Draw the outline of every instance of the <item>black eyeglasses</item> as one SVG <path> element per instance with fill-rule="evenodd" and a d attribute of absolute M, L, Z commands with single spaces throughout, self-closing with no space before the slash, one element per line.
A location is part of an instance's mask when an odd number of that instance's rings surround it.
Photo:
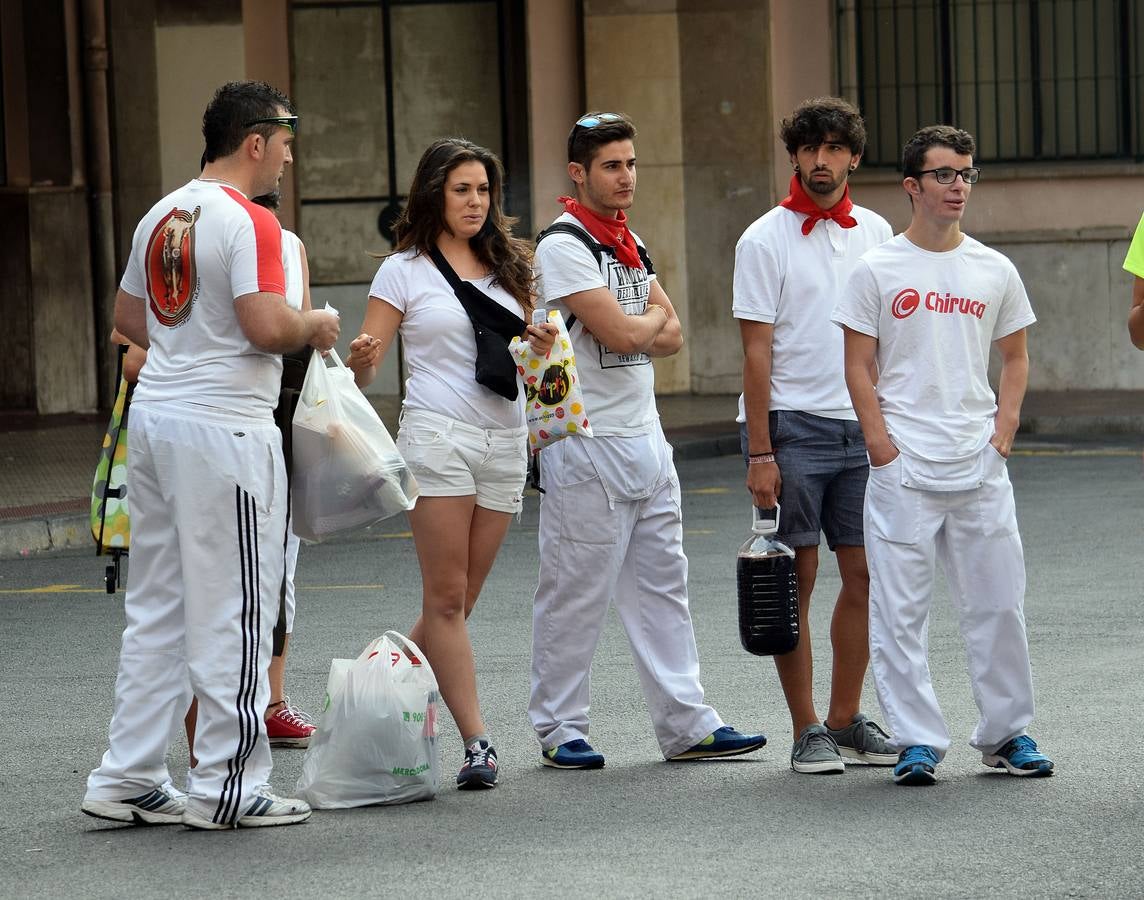
<path fill-rule="evenodd" d="M 575 124 L 576 127 L 590 129 L 603 124 L 608 124 L 623 121 L 623 116 L 613 113 L 600 113 L 600 114 L 586 116 L 578 120 Z"/>
<path fill-rule="evenodd" d="M 933 174 L 937 182 L 941 184 L 952 184 L 959 174 L 965 184 L 970 185 L 974 184 L 979 180 L 981 172 L 980 167 L 969 167 L 959 170 L 948 167 L 942 167 L 934 169 L 917 171 L 914 177 L 919 177 L 925 174 Z"/>
<path fill-rule="evenodd" d="M 280 125 L 289 129 L 292 135 L 296 134 L 298 119 L 298 115 L 283 116 L 262 118 L 249 121 L 244 123 L 243 128 L 249 128 L 261 124 L 275 124 Z"/>

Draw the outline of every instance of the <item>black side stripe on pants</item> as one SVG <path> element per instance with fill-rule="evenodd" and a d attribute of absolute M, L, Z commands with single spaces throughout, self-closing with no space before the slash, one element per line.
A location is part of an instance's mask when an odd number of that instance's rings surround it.
<path fill-rule="evenodd" d="M 241 665 L 236 701 L 239 729 L 239 739 L 235 754 L 226 762 L 228 771 L 213 819 L 217 823 L 236 821 L 240 813 L 238 805 L 242 796 L 245 764 L 256 744 L 260 725 L 258 712 L 254 707 L 257 685 L 258 662 L 261 628 L 261 610 L 257 516 L 254 499 L 236 485 L 236 524 L 241 572 L 242 600 L 240 627 L 242 638 Z"/>

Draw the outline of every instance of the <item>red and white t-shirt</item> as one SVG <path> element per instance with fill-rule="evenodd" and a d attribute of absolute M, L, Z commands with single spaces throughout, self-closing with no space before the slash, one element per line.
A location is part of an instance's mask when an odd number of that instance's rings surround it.
<path fill-rule="evenodd" d="M 138 224 L 121 286 L 126 293 L 143 298 L 147 305 L 148 357 L 134 394 L 134 402 L 173 401 L 211 406 L 245 418 L 269 420 L 277 402 L 281 373 L 281 356 L 260 350 L 247 339 L 238 322 L 233 300 L 256 291 L 286 295 L 281 228 L 273 212 L 252 203 L 232 186 L 195 179 L 161 200 Z"/>
<path fill-rule="evenodd" d="M 997 403 L 987 378 L 990 344 L 1037 321 L 1018 273 L 1009 259 L 966 235 L 955 250 L 934 253 L 918 247 L 901 234 L 862 255 L 832 316 L 834 322 L 878 339 L 877 358 L 879 373 L 877 396 L 888 432 L 895 445 L 913 457 L 938 462 L 963 461 L 979 453 L 992 435 Z"/>

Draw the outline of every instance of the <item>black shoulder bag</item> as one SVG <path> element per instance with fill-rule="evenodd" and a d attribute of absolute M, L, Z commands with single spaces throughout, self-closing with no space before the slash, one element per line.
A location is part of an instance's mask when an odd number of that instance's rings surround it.
<path fill-rule="evenodd" d="M 459 278 L 438 248 L 434 246 L 430 250 L 430 258 L 449 283 L 472 323 L 476 341 L 475 380 L 484 387 L 509 400 L 516 400 L 518 396 L 518 382 L 516 365 L 508 349 L 511 338 L 523 334 L 526 324 L 523 319 L 508 310 L 470 283 Z"/>

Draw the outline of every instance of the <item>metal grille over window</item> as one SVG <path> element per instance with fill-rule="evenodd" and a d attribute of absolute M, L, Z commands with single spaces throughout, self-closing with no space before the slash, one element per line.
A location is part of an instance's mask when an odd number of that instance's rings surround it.
<path fill-rule="evenodd" d="M 975 134 L 980 161 L 1144 160 L 1144 4 L 1134 0 L 836 0 L 838 77 L 840 93 L 858 104 L 865 116 L 869 133 L 867 165 L 896 166 L 903 143 L 918 127 L 938 123 L 953 123 Z"/>

